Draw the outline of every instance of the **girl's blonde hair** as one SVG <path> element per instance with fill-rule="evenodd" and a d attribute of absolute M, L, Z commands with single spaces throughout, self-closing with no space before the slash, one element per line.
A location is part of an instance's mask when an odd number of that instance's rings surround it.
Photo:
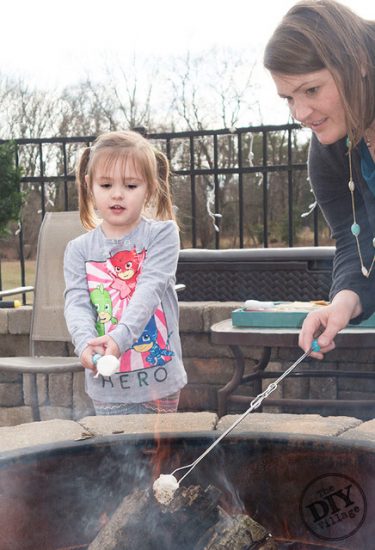
<path fill-rule="evenodd" d="M 76 179 L 79 195 L 79 208 L 82 225 L 87 229 L 92 229 L 97 226 L 98 220 L 95 212 L 92 191 L 93 177 L 99 160 L 104 160 L 109 168 L 119 161 L 125 166 L 127 162 L 134 162 L 148 186 L 148 192 L 145 207 L 151 207 L 155 212 L 155 218 L 162 220 L 175 219 L 169 180 L 170 176 L 169 162 L 166 156 L 160 151 L 154 148 L 149 141 L 140 134 L 134 131 L 114 131 L 99 136 L 92 145 L 83 150 L 78 162 L 76 172 Z"/>
<path fill-rule="evenodd" d="M 293 6 L 286 14 L 272 35 L 265 49 L 264 66 L 272 72 L 293 75 L 303 74 L 320 70 L 326 68 L 331 72 L 341 97 L 345 111 L 347 130 L 351 142 L 356 145 L 375 118 L 375 22 L 365 20 L 354 13 L 347 7 L 333 0 L 302 0 Z"/>

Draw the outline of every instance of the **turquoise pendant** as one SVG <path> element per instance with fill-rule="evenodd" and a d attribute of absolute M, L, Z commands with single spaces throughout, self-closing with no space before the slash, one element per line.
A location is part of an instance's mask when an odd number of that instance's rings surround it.
<path fill-rule="evenodd" d="M 353 223 L 351 227 L 351 231 L 354 236 L 357 237 L 360 233 L 360 228 L 359 224 L 355 223 Z"/>

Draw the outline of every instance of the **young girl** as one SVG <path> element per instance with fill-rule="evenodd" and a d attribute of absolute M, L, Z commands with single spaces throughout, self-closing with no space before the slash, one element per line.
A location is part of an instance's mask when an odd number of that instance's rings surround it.
<path fill-rule="evenodd" d="M 65 289 L 65 317 L 76 352 L 86 370 L 86 391 L 92 399 L 97 415 L 164 412 L 176 412 L 180 390 L 186 383 L 186 374 L 182 363 L 178 324 L 178 306 L 175 288 L 175 274 L 179 251 L 179 234 L 174 218 L 169 185 L 169 170 L 168 159 L 137 132 L 109 132 L 99 137 L 92 146 L 83 151 L 77 169 L 80 215 L 83 226 L 91 231 L 69 242 L 64 258 Z M 109 377 L 97 376 L 92 357 L 97 353 L 120 357 L 119 372 Z M 144 213 L 146 207 L 155 209 L 156 220 L 145 218 Z"/>

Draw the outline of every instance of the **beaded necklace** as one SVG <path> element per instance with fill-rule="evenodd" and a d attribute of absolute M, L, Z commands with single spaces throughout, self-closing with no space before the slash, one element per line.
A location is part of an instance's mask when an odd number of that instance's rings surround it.
<path fill-rule="evenodd" d="M 355 184 L 353 180 L 352 169 L 352 145 L 349 139 L 347 139 L 349 164 L 349 180 L 348 185 L 351 195 L 352 212 L 353 216 L 353 222 L 351 226 L 351 232 L 356 240 L 356 244 L 361 266 L 361 272 L 364 277 L 368 278 L 370 275 L 375 264 L 375 252 L 370 266 L 368 270 L 364 264 L 360 245 L 359 240 L 359 236 L 361 229 L 358 223 L 356 218 L 355 199 L 354 193 L 355 189 Z M 375 238 L 372 239 L 372 244 L 375 249 Z"/>

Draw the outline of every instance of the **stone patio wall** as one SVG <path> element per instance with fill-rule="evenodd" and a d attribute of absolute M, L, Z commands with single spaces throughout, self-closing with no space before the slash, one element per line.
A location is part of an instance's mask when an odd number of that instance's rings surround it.
<path fill-rule="evenodd" d="M 214 323 L 229 317 L 231 311 L 239 306 L 239 302 L 180 302 L 180 325 L 184 362 L 188 375 L 188 383 L 182 392 L 179 410 L 189 412 L 208 411 L 217 412 L 217 390 L 229 380 L 233 371 L 234 359 L 231 351 L 227 346 L 213 345 L 210 341 L 210 326 Z M 76 420 L 93 414 L 91 402 L 84 392 L 84 376 L 82 371 L 74 374 L 48 375 L 38 375 L 38 387 L 42 420 L 60 419 Z M 346 379 L 304 379 L 286 379 L 267 401 L 275 397 L 281 398 L 375 399 L 375 381 Z M 0 427 L 32 422 L 29 385 L 29 377 L 25 375 L 4 373 L 0 373 Z M 0 309 L 0 356 L 29 355 L 29 333 L 31 318 L 31 307 L 26 306 L 16 309 Z M 327 369 L 366 370 L 374 370 L 373 351 L 366 349 L 353 349 L 351 350 L 336 350 L 328 354 L 323 362 Z M 273 349 L 269 367 L 273 370 L 285 370 L 300 354 L 300 349 Z M 248 359 L 248 370 L 260 354 L 261 348 L 244 348 L 245 355 Z M 53 355 L 65 354 L 65 346 L 60 343 L 48 344 L 47 353 Z M 340 409 L 335 414 L 352 416 L 364 419 L 369 418 L 360 411 Z M 277 412 L 281 409 L 267 406 L 267 412 Z M 332 410 L 326 411 L 322 410 L 315 411 L 324 415 L 333 414 Z M 249 392 L 249 388 L 241 388 L 241 393 Z M 272 381 L 264 381 L 264 387 Z M 298 412 L 289 408 L 286 412 Z M 239 412 L 232 408 L 229 412 Z"/>

